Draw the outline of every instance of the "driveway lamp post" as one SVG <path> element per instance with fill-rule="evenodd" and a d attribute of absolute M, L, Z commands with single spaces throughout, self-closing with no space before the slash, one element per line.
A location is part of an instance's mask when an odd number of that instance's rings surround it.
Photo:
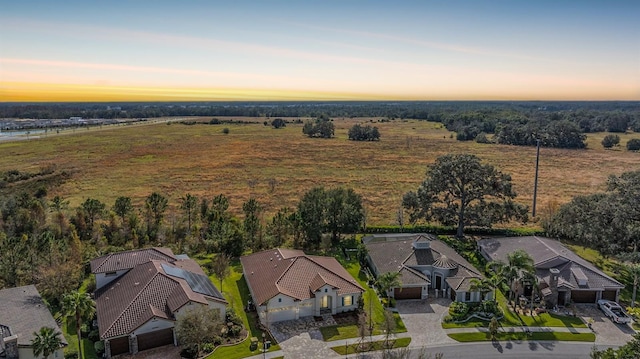
<path fill-rule="evenodd" d="M 263 349 L 263 358 L 266 358 L 266 342 L 265 340 L 266 336 L 264 332 L 262 334 L 263 346 L 262 351 Z"/>

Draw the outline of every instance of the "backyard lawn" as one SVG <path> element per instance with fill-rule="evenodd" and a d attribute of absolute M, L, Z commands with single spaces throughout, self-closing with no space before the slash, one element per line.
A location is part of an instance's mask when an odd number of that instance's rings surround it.
<path fill-rule="evenodd" d="M 367 285 L 367 277 L 361 270 L 359 262 L 354 258 L 347 260 L 340 253 L 334 256 L 343 266 L 359 283 L 366 290 L 363 296 L 364 300 L 364 310 L 367 315 L 371 311 L 371 317 L 374 324 L 373 335 L 383 334 L 382 325 L 384 321 L 384 308 L 380 300 L 374 290 Z M 320 328 L 322 334 L 325 341 L 331 341 L 359 337 L 357 324 L 351 324 L 349 325 L 343 325 Z M 393 313 L 396 324 L 396 333 L 406 332 L 407 330 L 398 313 Z"/>
<path fill-rule="evenodd" d="M 249 290 L 242 274 L 242 268 L 238 260 L 231 263 L 229 275 L 223 281 L 223 285 L 220 289 L 229 303 L 229 307 L 232 307 L 242 320 L 245 327 L 249 332 L 249 337 L 255 337 L 261 340 L 262 336 L 262 332 L 257 326 L 257 318 L 254 312 L 248 313 L 244 312 L 244 305 L 250 298 Z M 210 359 L 217 358 L 233 359 L 242 358 L 263 353 L 259 349 L 252 351 L 250 349 L 250 341 L 248 339 L 238 344 L 230 346 L 221 346 L 206 358 Z M 216 286 L 220 286 L 220 281 L 213 275 L 209 277 Z M 280 349 L 279 345 L 272 345 L 268 351 L 275 351 Z"/>

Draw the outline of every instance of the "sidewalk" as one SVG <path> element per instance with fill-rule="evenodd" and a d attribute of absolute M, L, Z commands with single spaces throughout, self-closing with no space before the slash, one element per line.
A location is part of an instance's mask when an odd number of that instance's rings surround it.
<path fill-rule="evenodd" d="M 592 329 L 586 328 L 580 328 L 558 327 L 539 327 L 517 326 L 512 327 L 500 327 L 500 332 L 556 332 L 579 333 L 593 333 Z M 459 328 L 443 329 L 447 334 L 460 333 L 488 332 L 490 330 L 486 327 L 478 327 L 474 328 Z"/>

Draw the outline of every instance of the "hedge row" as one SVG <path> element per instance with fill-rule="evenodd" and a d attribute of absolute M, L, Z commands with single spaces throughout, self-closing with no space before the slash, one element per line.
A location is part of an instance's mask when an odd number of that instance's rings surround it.
<path fill-rule="evenodd" d="M 365 229 L 365 234 L 403 233 L 429 233 L 439 235 L 456 235 L 456 227 L 451 227 L 432 225 L 419 225 L 417 226 L 406 226 L 402 227 L 398 226 L 367 226 Z M 467 227 L 464 234 L 471 235 L 500 236 L 544 236 L 545 232 L 541 229 L 531 228 L 493 228 Z"/>

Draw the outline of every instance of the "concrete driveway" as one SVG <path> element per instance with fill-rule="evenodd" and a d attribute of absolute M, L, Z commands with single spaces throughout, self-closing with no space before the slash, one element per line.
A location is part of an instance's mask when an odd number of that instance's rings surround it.
<path fill-rule="evenodd" d="M 457 342 L 447 336 L 441 325 L 442 318 L 447 314 L 451 300 L 443 298 L 420 300 L 399 300 L 396 304 L 397 309 L 408 331 L 408 334 L 412 339 L 410 347 L 414 347 L 433 346 L 447 344 L 456 344 Z"/>
<path fill-rule="evenodd" d="M 609 318 L 605 316 L 603 312 L 597 308 L 597 305 L 593 304 L 578 304 L 576 307 L 576 314 L 582 318 L 587 323 L 589 319 L 593 319 L 592 329 L 596 335 L 596 344 L 611 345 L 622 345 L 631 340 L 633 335 L 635 332 L 629 324 L 615 324 Z"/>

